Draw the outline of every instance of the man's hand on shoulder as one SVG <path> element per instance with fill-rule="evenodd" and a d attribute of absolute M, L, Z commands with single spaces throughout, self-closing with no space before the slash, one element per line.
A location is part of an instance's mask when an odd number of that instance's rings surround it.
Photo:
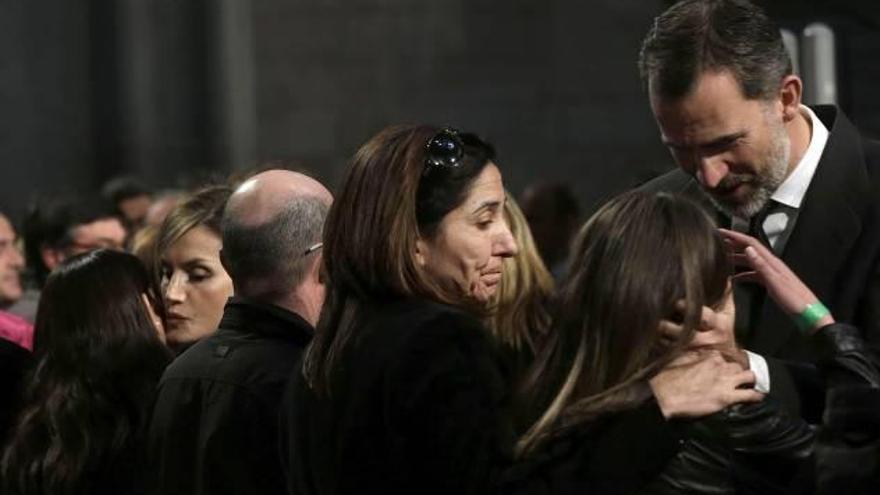
<path fill-rule="evenodd" d="M 740 365 L 726 360 L 719 351 L 690 351 L 672 362 L 648 381 L 663 415 L 666 419 L 699 417 L 712 414 L 734 404 L 748 402 L 756 402 L 762 400 L 765 395 L 752 389 L 755 378 L 754 374 Z"/>

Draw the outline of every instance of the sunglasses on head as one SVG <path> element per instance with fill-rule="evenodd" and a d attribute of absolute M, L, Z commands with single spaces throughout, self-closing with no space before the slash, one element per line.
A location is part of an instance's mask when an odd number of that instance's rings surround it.
<path fill-rule="evenodd" d="M 426 145 L 425 172 L 427 172 L 434 168 L 450 169 L 460 166 L 464 157 L 464 145 L 457 130 L 448 127 L 441 130 L 429 140 Z"/>

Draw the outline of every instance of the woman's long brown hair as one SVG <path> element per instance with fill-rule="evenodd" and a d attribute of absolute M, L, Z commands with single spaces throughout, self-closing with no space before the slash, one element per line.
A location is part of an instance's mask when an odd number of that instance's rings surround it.
<path fill-rule="evenodd" d="M 323 258 L 327 285 L 326 297 L 315 336 L 304 357 L 303 373 L 310 387 L 317 392 L 329 394 L 334 370 L 338 369 L 341 356 L 356 336 L 357 325 L 367 308 L 377 307 L 395 298 L 419 297 L 464 307 L 470 304 L 461 294 L 454 294 L 431 278 L 415 261 L 416 243 L 420 236 L 430 238 L 437 227 L 435 220 L 419 223 L 419 217 L 439 219 L 463 201 L 472 182 L 493 156 L 494 150 L 473 135 L 463 135 L 465 156 L 461 164 L 445 176 L 431 176 L 431 191 L 419 190 L 424 184 L 425 145 L 439 130 L 433 126 L 409 126 L 387 127 L 361 147 L 352 160 L 340 190 L 329 212 L 324 232 Z"/>
<path fill-rule="evenodd" d="M 699 324 L 702 305 L 711 306 L 722 300 L 728 285 L 730 265 L 721 239 L 708 215 L 689 200 L 671 195 L 634 191 L 616 197 L 602 207 L 583 227 L 574 246 L 569 275 L 560 290 L 553 331 L 526 380 L 524 404 L 539 404 L 536 420 L 517 445 L 518 456 L 526 456 L 547 439 L 570 427 L 590 421 L 604 414 L 636 407 L 650 396 L 646 380 L 683 351 Z M 681 318 L 685 330 L 677 342 L 672 345 L 662 343 L 658 330 L 661 320 Z M 675 309 L 678 300 L 685 300 L 684 312 Z"/>

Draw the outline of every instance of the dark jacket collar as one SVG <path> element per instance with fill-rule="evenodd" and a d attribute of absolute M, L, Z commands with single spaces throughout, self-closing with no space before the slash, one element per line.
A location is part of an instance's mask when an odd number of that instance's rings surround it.
<path fill-rule="evenodd" d="M 314 333 L 313 327 L 299 315 L 276 305 L 254 301 L 241 297 L 234 296 L 227 301 L 219 328 L 224 329 L 232 329 L 240 332 L 257 334 L 276 338 L 291 339 L 302 345 L 306 345 L 311 339 Z"/>

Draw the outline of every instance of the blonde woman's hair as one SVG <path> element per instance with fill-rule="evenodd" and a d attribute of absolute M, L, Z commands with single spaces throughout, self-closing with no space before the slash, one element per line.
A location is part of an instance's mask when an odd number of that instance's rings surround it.
<path fill-rule="evenodd" d="M 509 193 L 504 208 L 504 215 L 519 250 L 516 256 L 504 260 L 502 278 L 499 288 L 492 301 L 491 315 L 488 324 L 489 330 L 497 340 L 517 352 L 526 351 L 530 354 L 536 353 L 550 326 L 549 304 L 554 290 L 554 282 L 537 249 L 525 216 Z"/>

